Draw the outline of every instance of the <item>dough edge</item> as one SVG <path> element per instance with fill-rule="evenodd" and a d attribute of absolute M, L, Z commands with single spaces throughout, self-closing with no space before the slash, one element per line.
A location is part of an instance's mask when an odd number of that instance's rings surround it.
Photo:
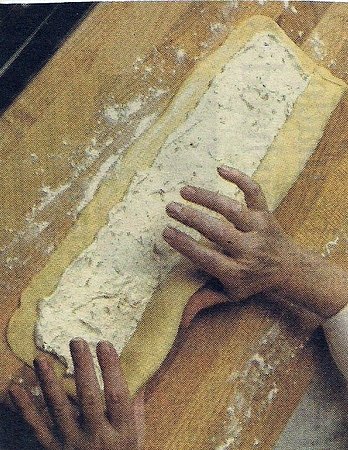
<path fill-rule="evenodd" d="M 136 171 L 145 169 L 151 165 L 166 138 L 185 118 L 188 111 L 192 110 L 212 79 L 229 59 L 233 57 L 255 34 L 269 32 L 277 36 L 281 43 L 297 56 L 303 71 L 312 77 L 303 95 L 298 98 L 290 115 L 252 177 L 260 183 L 265 192 L 271 210 L 276 208 L 296 180 L 319 141 L 328 119 L 340 100 L 347 87 L 345 83 L 332 75 L 327 69 L 319 66 L 295 44 L 275 22 L 266 16 L 255 15 L 241 23 L 229 33 L 224 43 L 195 66 L 160 117 L 144 136 L 131 146 L 121 160 L 114 176 L 102 185 L 91 202 L 82 212 L 77 221 L 41 271 L 33 277 L 27 288 L 23 291 L 19 307 L 10 319 L 7 332 L 7 340 L 13 352 L 23 361 L 32 367 L 32 359 L 41 352 L 35 347 L 34 334 L 38 304 L 41 298 L 48 296 L 53 292 L 65 269 L 93 240 L 97 232 L 107 221 L 109 210 L 122 199 Z M 132 395 L 136 393 L 151 377 L 161 365 L 173 345 L 180 323 L 183 310 L 190 296 L 202 286 L 204 279 L 199 277 L 189 262 L 183 260 L 159 287 L 153 296 L 135 332 L 122 352 L 121 363 Z M 66 368 L 52 357 L 58 376 L 63 377 Z M 74 383 L 72 377 L 64 379 L 68 391 L 74 393 Z"/>

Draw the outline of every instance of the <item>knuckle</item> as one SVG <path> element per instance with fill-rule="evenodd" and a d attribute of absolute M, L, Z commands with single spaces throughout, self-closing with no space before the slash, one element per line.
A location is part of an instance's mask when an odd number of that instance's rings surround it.
<path fill-rule="evenodd" d="M 53 409 L 53 413 L 57 421 L 61 422 L 61 421 L 65 419 L 66 415 L 65 411 L 60 407 L 55 407 L 57 408 L 51 408 Z"/>
<path fill-rule="evenodd" d="M 120 438 L 120 448 L 124 449 L 125 450 L 132 450 L 138 448 L 138 444 L 136 438 L 135 438 L 127 433 L 126 435 L 122 435 Z"/>
<path fill-rule="evenodd" d="M 44 386 L 49 393 L 54 393 L 56 391 L 57 385 L 56 380 L 50 378 L 45 380 Z"/>
<path fill-rule="evenodd" d="M 233 274 L 233 270 L 231 270 L 231 268 L 229 264 L 222 264 L 220 260 L 218 258 L 214 258 L 214 259 L 211 263 L 212 268 L 214 268 L 216 273 L 218 274 L 218 278 L 223 282 L 225 280 L 229 280 Z"/>
<path fill-rule="evenodd" d="M 95 407 L 97 403 L 97 400 L 94 394 L 95 393 L 85 393 L 83 397 L 83 403 L 86 407 L 91 409 Z"/>
<path fill-rule="evenodd" d="M 256 232 L 262 231 L 266 229 L 270 226 L 270 218 L 268 212 L 262 211 L 250 210 L 249 213 L 251 219 L 251 223 L 253 228 Z"/>
<path fill-rule="evenodd" d="M 216 202 L 216 198 L 217 198 L 218 194 L 217 192 L 211 191 L 206 190 L 201 192 L 201 196 L 200 200 L 209 204 L 212 205 Z"/>
<path fill-rule="evenodd" d="M 225 198 L 221 198 L 219 204 L 221 211 L 223 215 L 228 216 L 235 214 L 237 209 L 238 209 L 238 202 L 236 202 L 233 200 L 229 198 L 223 197 Z"/>
<path fill-rule="evenodd" d="M 211 226 L 213 222 L 212 217 L 203 213 L 195 210 L 191 217 L 191 225 L 195 227 L 199 230 L 203 230 L 206 228 Z"/>
<path fill-rule="evenodd" d="M 249 191 L 250 189 L 250 193 L 255 196 L 260 195 L 262 193 L 262 189 L 259 183 L 255 182 L 256 181 L 251 181 Z"/>
<path fill-rule="evenodd" d="M 182 222 L 186 225 L 190 226 L 194 225 L 197 219 L 197 216 L 194 210 L 187 208 L 182 211 Z"/>
<path fill-rule="evenodd" d="M 112 391 L 108 393 L 108 402 L 114 405 L 118 405 L 122 400 L 125 396 L 123 393 L 119 392 Z"/>
<path fill-rule="evenodd" d="M 261 231 L 267 231 L 270 227 L 270 225 L 268 219 L 264 216 L 260 216 L 257 223 L 258 223 L 258 229 Z"/>

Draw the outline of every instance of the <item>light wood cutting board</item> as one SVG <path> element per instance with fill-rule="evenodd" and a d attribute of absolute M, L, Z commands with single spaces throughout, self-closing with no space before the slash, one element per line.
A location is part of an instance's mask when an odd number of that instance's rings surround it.
<path fill-rule="evenodd" d="M 226 3 L 204 3 L 138 4 L 106 4 L 98 6 L 3 116 L 0 121 L 0 147 L 3 213 L 1 219 L 1 333 L 2 339 L 1 384 L 3 393 L 12 377 L 23 376 L 30 383 L 30 374 L 8 349 L 5 338 L 6 324 L 17 304 L 21 292 L 35 272 L 44 265 L 53 246 L 62 240 L 73 223 L 73 216 L 70 212 L 82 199 L 84 185 L 98 169 L 99 161 L 77 177 L 71 188 L 43 209 L 32 210 L 32 206 L 43 204 L 47 195 L 39 187 L 50 186 L 53 190 L 65 185 L 72 177 L 77 164 L 82 161 L 84 151 L 94 137 L 106 140 L 111 130 L 100 122 L 100 107 L 112 96 L 123 102 L 148 88 L 159 74 L 147 74 L 146 61 L 157 57 L 158 67 L 163 66 L 162 78 L 170 92 L 155 108 L 164 108 L 200 55 L 213 49 L 223 40 L 223 34 L 211 34 L 210 23 L 233 24 L 256 13 L 265 14 L 275 19 L 294 41 L 314 57 L 313 38 L 317 32 L 325 44 L 325 54 L 319 63 L 330 65 L 333 73 L 347 81 L 347 35 L 348 6 L 344 5 L 312 4 L 296 3 L 297 15 L 281 3 L 261 5 L 242 3 L 237 9 Z M 227 384 L 217 381 L 231 377 L 231 366 L 237 365 L 242 370 L 258 348 L 259 343 L 281 314 L 275 307 L 251 304 L 243 308 L 223 308 L 200 317 L 186 333 L 179 337 L 175 349 L 149 390 L 147 405 L 148 440 L 146 448 L 157 449 L 211 448 L 213 438 L 223 437 L 222 423 L 227 420 L 226 411 L 236 383 Z M 347 264 L 344 242 L 348 187 L 346 181 L 348 163 L 346 155 L 347 129 L 347 101 L 346 97 L 336 110 L 326 129 L 321 143 L 296 184 L 278 210 L 277 216 L 283 225 L 297 240 L 314 249 L 322 252 L 326 243 L 340 236 L 339 244 L 331 257 L 341 264 Z M 302 345 L 306 340 L 305 332 L 298 333 L 297 319 L 290 315 L 283 318 L 279 343 L 265 349 L 270 358 L 275 357 L 274 350 L 293 349 L 294 357 L 283 361 L 263 389 L 255 393 L 253 403 L 257 416 L 242 433 L 242 448 L 249 449 L 257 438 L 264 449 L 271 448 L 312 377 L 316 363 L 313 354 L 319 351 L 316 344 Z M 172 54 L 174 48 L 185 48 L 190 56 L 179 70 L 174 66 Z M 279 392 L 267 410 L 262 409 L 261 401 L 276 382 Z M 39 224 L 51 223 L 40 235 L 30 228 L 30 219 Z M 139 56 L 143 61 L 138 70 L 133 70 Z M 113 151 L 110 147 L 103 156 L 105 160 Z"/>

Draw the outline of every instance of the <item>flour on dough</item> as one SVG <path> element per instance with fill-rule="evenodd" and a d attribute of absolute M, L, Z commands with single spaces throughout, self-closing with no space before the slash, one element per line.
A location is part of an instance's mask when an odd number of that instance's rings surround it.
<path fill-rule="evenodd" d="M 99 232 L 94 241 L 64 272 L 54 293 L 40 302 L 36 333 L 37 344 L 42 348 L 59 356 L 71 373 L 72 367 L 68 344 L 70 339 L 77 336 L 85 338 L 94 347 L 99 340 L 105 339 L 113 343 L 118 352 L 122 350 L 134 331 L 155 289 L 178 261 L 178 255 L 162 240 L 162 230 L 170 221 L 165 212 L 165 205 L 172 201 L 181 201 L 178 192 L 186 184 L 199 185 L 229 195 L 234 192 L 232 186 L 217 177 L 216 167 L 224 163 L 238 168 L 251 175 L 257 167 L 280 129 L 291 112 L 295 101 L 308 85 L 309 77 L 303 73 L 294 55 L 279 43 L 275 36 L 265 33 L 256 36 L 226 64 L 222 70 L 211 82 L 207 90 L 185 121 L 167 138 L 151 168 L 135 176 L 122 202 L 110 210 L 108 223 Z"/>

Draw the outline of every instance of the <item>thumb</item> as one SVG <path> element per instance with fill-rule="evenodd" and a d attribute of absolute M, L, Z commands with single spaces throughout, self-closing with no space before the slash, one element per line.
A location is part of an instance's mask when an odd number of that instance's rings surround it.
<path fill-rule="evenodd" d="M 139 449 L 143 449 L 145 441 L 145 412 L 144 397 L 144 393 L 145 389 L 144 388 L 139 391 L 134 399 L 133 403 L 135 423 L 136 430 L 137 434 L 138 442 Z"/>
<path fill-rule="evenodd" d="M 202 310 L 217 304 L 225 303 L 229 301 L 229 297 L 222 292 L 217 291 L 207 288 L 202 288 L 191 296 L 184 310 L 181 322 L 181 327 L 187 328 L 190 324 L 194 317 Z"/>

